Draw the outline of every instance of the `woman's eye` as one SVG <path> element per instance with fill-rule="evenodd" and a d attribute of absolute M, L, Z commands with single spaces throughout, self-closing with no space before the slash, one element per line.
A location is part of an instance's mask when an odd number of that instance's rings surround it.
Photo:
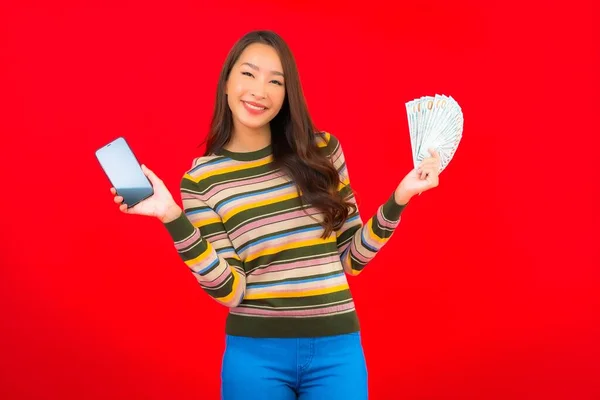
<path fill-rule="evenodd" d="M 283 85 L 283 83 L 277 80 L 275 80 L 271 81 L 271 82 L 281 86 Z"/>
<path fill-rule="evenodd" d="M 244 72 L 241 73 L 244 75 L 246 75 L 252 77 L 254 76 L 249 72 L 244 71 Z"/>

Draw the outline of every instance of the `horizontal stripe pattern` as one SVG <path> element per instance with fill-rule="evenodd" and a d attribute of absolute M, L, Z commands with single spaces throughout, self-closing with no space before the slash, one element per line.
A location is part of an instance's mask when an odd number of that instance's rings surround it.
<path fill-rule="evenodd" d="M 327 133 L 315 136 L 315 143 L 330 159 L 340 176 L 339 191 L 357 207 L 337 232 L 323 239 L 322 214 L 317 208 L 301 203 L 296 187 L 287 175 L 274 166 L 272 155 L 264 152 L 243 153 L 243 157 L 237 158 L 235 153 L 227 152 L 227 156 L 216 154 L 195 159 L 192 167 L 181 179 L 181 195 L 184 212 L 177 220 L 165 224 L 174 241 L 176 249 L 203 289 L 217 301 L 229 307 L 230 315 L 236 317 L 229 334 L 249 334 L 270 337 L 294 335 L 281 324 L 259 322 L 271 319 L 290 318 L 302 333 L 317 336 L 336 331 L 336 319 L 340 318 L 340 326 L 356 327 L 358 323 L 349 323 L 348 312 L 356 319 L 354 304 L 346 276 L 359 274 L 389 240 L 399 223 L 402 207 L 395 203 L 392 196 L 380 206 L 374 216 L 363 223 L 351 186 L 348 170 L 341 145 L 335 136 Z M 311 321 L 316 317 L 327 322 L 325 326 Z M 308 326 L 299 326 L 304 317 Z M 240 318 L 248 319 L 247 325 Z"/>
<path fill-rule="evenodd" d="M 242 315 L 254 317 L 289 317 L 304 318 L 309 317 L 340 314 L 341 313 L 350 312 L 354 310 L 355 306 L 353 302 L 349 301 L 342 304 L 316 308 L 294 309 L 277 309 L 273 310 L 247 307 L 241 307 L 231 310 L 231 312 L 238 315 Z"/>

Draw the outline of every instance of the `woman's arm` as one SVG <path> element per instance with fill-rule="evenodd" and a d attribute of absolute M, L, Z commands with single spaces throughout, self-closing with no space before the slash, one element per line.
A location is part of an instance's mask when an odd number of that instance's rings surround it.
<path fill-rule="evenodd" d="M 164 221 L 165 226 L 172 238 L 176 248 L 181 258 L 190 269 L 203 289 L 218 302 L 228 307 L 237 307 L 243 298 L 246 285 L 246 278 L 242 261 L 235 251 L 219 215 L 204 203 L 197 194 L 197 184 L 186 176 L 181 180 L 181 194 L 184 208 L 179 213 L 177 217 L 169 221 Z"/>
<path fill-rule="evenodd" d="M 401 214 L 413 196 L 437 185 L 437 173 L 435 167 L 437 158 L 425 160 L 421 168 L 410 172 L 383 204 L 379 206 L 375 214 L 367 222 L 363 223 L 350 181 L 347 165 L 341 144 L 333 135 L 327 134 L 327 144 L 331 159 L 340 176 L 341 183 L 339 190 L 343 197 L 355 206 L 355 211 L 349 215 L 342 227 L 337 232 L 337 240 L 338 250 L 344 271 L 350 275 L 358 275 L 391 238 L 399 224 Z"/>

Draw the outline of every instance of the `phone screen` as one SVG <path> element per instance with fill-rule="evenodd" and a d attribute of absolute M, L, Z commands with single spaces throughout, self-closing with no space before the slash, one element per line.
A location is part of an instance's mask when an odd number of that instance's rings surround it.
<path fill-rule="evenodd" d="M 123 203 L 130 207 L 149 197 L 153 194 L 153 189 L 150 182 L 143 172 L 139 163 L 124 138 L 120 137 L 96 151 L 96 156 L 100 164 L 112 185 L 116 190 L 118 195 L 122 196 L 124 199 Z"/>

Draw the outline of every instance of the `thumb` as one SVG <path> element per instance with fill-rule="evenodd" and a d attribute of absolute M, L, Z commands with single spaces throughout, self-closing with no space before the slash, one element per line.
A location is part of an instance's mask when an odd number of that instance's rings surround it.
<path fill-rule="evenodd" d="M 148 168 L 145 164 L 142 164 L 141 167 L 145 175 L 146 175 L 153 185 L 162 183 L 162 181 L 157 177 L 155 173 Z"/>
<path fill-rule="evenodd" d="M 428 150 L 429 152 L 434 158 L 439 159 L 440 157 L 439 153 L 435 147 L 430 147 Z"/>

